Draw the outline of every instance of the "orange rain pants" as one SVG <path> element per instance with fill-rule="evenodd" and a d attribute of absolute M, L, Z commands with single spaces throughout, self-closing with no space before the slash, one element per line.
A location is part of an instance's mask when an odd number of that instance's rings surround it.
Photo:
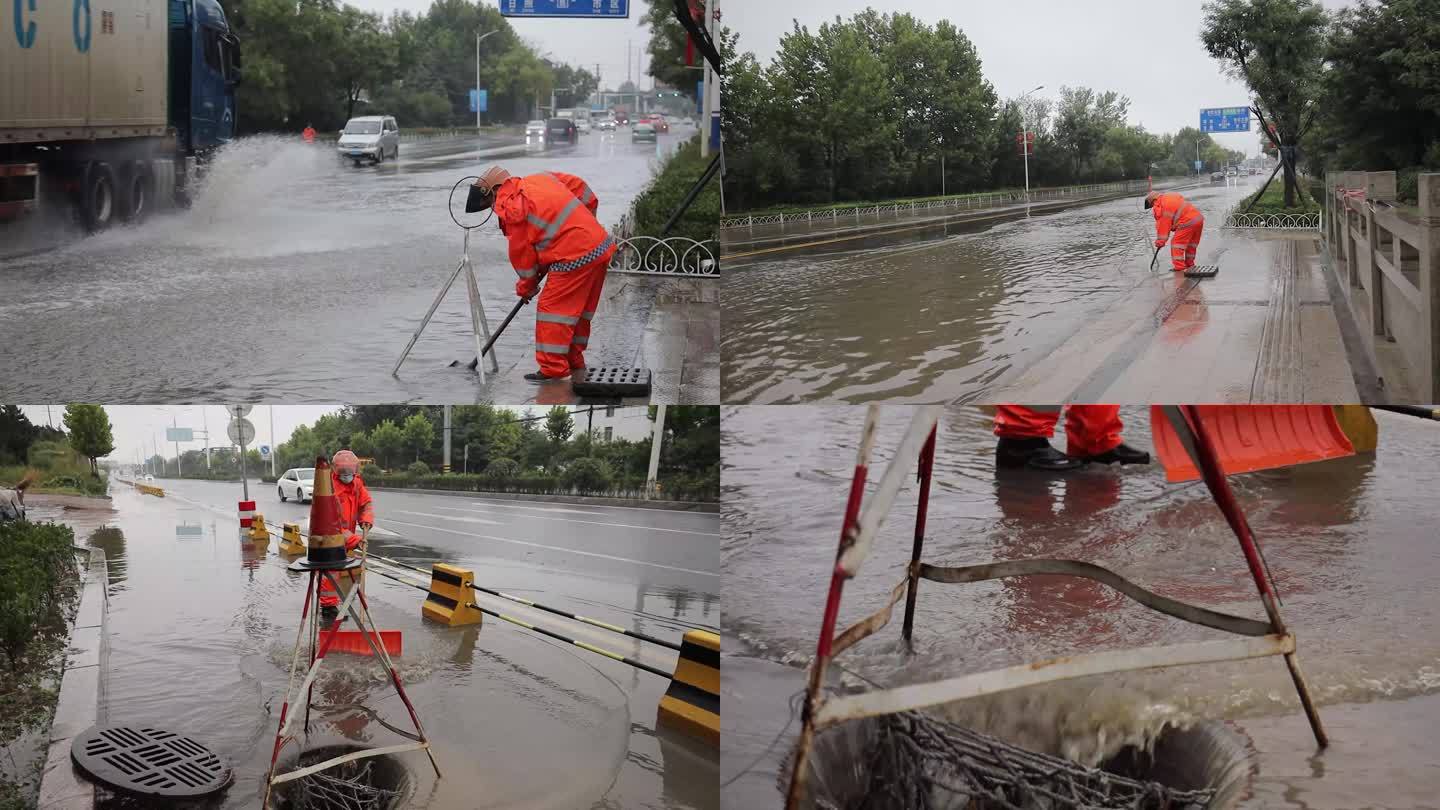
<path fill-rule="evenodd" d="M 1170 242 L 1172 266 L 1174 271 L 1183 271 L 1194 267 L 1196 255 L 1203 231 L 1204 219 L 1200 211 L 1177 192 L 1167 192 L 1159 195 L 1151 209 L 1156 221 L 1156 242 L 1162 242 L 1173 232 Z"/>
<path fill-rule="evenodd" d="M 540 370 L 546 377 L 561 377 L 584 366 L 584 356 L 609 263 L 618 245 L 594 217 L 599 201 L 582 179 L 558 171 L 507 179 L 496 191 L 495 209 L 501 229 L 508 239 L 510 260 L 518 276 L 516 294 L 526 298 L 534 295 L 543 277 L 549 277 L 537 306 L 535 351 Z"/>
<path fill-rule="evenodd" d="M 1107 452 L 1121 444 L 1122 423 L 1119 419 L 1119 405 L 1072 404 L 1066 407 L 1066 454 L 1075 457 L 1087 457 Z M 1003 438 L 1052 438 L 1062 406 L 1040 406 L 998 405 L 994 425 L 995 436 Z"/>
<path fill-rule="evenodd" d="M 354 532 L 358 523 L 373 524 L 374 519 L 371 496 L 361 477 L 357 474 L 349 485 L 342 482 L 337 474 L 332 470 L 332 485 L 340 506 L 342 530 L 349 533 L 346 539 L 347 553 L 357 549 L 361 540 L 360 534 Z M 328 580 L 322 577 L 320 603 L 322 607 L 339 607 L 340 597 Z M 347 591 L 351 583 L 358 579 L 359 573 L 354 571 L 345 571 L 332 573 Z"/>

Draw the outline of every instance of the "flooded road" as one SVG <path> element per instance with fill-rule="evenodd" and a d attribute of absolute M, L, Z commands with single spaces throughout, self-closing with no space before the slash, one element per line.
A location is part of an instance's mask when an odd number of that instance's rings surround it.
<path fill-rule="evenodd" d="M 600 199 L 599 219 L 612 227 L 647 183 L 658 160 L 694 132 L 679 125 L 656 144 L 632 144 L 628 132 L 586 134 L 575 147 L 541 148 L 513 136 L 404 142 L 399 160 L 357 168 L 337 160 L 331 147 L 266 136 L 239 139 L 218 158 L 206 187 L 190 211 L 158 215 L 139 228 L 118 227 L 94 237 L 60 236 L 58 248 L 7 256 L 10 247 L 0 244 L 0 340 L 26 358 L 30 374 L 10 375 L 2 392 L 8 401 L 75 401 L 131 402 L 276 399 L 285 401 L 464 402 L 490 398 L 473 373 L 447 365 L 474 355 L 463 282 L 456 283 L 396 380 L 390 373 L 404 346 L 462 254 L 462 236 L 445 208 L 452 185 L 491 162 L 503 162 L 515 175 L 556 169 L 584 177 Z M 505 240 L 493 221 L 473 233 L 470 251 L 491 327 L 495 329 L 516 300 Z M 631 364 L 654 293 L 632 283 L 608 326 L 597 317 L 592 363 Z M 523 311 L 497 344 L 502 370 L 516 378 L 533 367 L 533 306 Z M 523 382 L 509 400 L 536 396 Z M 620 325 L 621 313 L 640 319 L 637 324 Z"/>
<path fill-rule="evenodd" d="M 372 572 L 366 586 L 378 626 L 403 632 L 404 652 L 396 661 L 445 777 L 436 781 L 423 755 L 401 754 L 413 782 L 407 808 L 655 807 L 708 808 L 716 806 L 716 757 L 655 726 L 656 706 L 669 681 L 486 617 L 482 627 L 444 628 L 420 620 L 421 593 Z M 105 548 L 111 563 L 109 654 L 105 684 L 109 723 L 154 721 L 191 734 L 233 761 L 237 779 L 215 807 L 250 808 L 258 804 L 299 619 L 304 584 L 269 547 L 269 554 L 240 539 L 232 511 L 239 484 L 178 483 L 160 500 L 118 485 L 113 490 L 115 512 L 97 532 L 77 528 L 77 542 Z M 639 584 L 616 569 L 568 570 L 556 556 L 526 561 L 489 550 L 507 543 L 474 541 L 467 556 L 400 536 L 395 525 L 373 537 L 373 551 L 418 562 L 441 559 L 474 566 L 478 583 L 679 639 L 676 626 L 716 622 L 716 595 Z M 317 680 L 316 702 L 342 707 L 313 713 L 309 747 L 345 743 L 374 747 L 401 741 L 353 705 L 364 705 L 405 728 L 404 707 L 368 660 L 338 655 Z M 555 535 L 568 534 L 567 524 L 538 520 L 557 513 L 522 509 L 512 522 L 496 518 L 485 532 L 500 539 L 536 538 L 536 526 L 549 522 Z M 297 515 L 261 500 L 270 520 L 296 521 Z M 377 492 L 378 515 L 407 504 Z M 636 648 L 607 633 L 606 646 L 632 655 Z M 663 649 L 649 658 L 673 667 L 673 654 Z"/>
<path fill-rule="evenodd" d="M 841 249 L 803 255 L 783 253 L 737 267 L 727 277 L 723 300 L 723 393 L 725 402 L 788 403 L 820 400 L 858 402 L 878 399 L 931 402 L 957 399 L 982 390 L 1031 365 L 1057 349 L 1117 300 L 1138 288 L 1170 284 L 1169 271 L 1150 273 L 1154 234 L 1153 218 L 1140 207 L 1138 194 L 1123 198 L 979 226 L 962 224 L 938 238 L 930 231 L 858 250 Z M 1208 217 L 1197 264 L 1213 260 L 1223 213 L 1256 187 L 1260 178 L 1246 176 L 1234 185 L 1215 183 L 1179 189 Z"/>
<path fill-rule="evenodd" d="M 1440 483 L 1440 425 L 1380 412 L 1378 453 L 1230 479 L 1275 575 L 1287 621 L 1334 744 L 1318 754 L 1283 664 L 1271 659 L 1084 679 L 946 706 L 947 717 L 1027 746 L 1093 763 L 1126 743 L 1150 739 L 1166 725 L 1211 718 L 1231 721 L 1254 742 L 1257 770 L 1248 807 L 1409 808 L 1433 806 L 1440 775 L 1428 738 L 1440 715 L 1440 604 L 1433 596 L 1440 559 L 1432 528 L 1440 514 L 1433 492 Z M 721 779 L 727 808 L 777 802 L 775 775 L 799 720 L 782 733 L 814 647 L 864 409 L 840 407 L 744 407 L 724 410 L 724 700 L 726 707 Z M 1031 557 L 1072 558 L 1097 563 L 1163 594 L 1233 614 L 1264 619 L 1235 539 L 1201 483 L 1166 485 L 1161 467 L 1088 468 L 1065 477 L 1023 473 L 996 479 L 990 418 L 976 409 L 953 407 L 941 419 L 924 560 L 942 566 Z M 1073 653 L 1217 638 L 1222 635 L 1158 615 L 1093 582 L 1067 578 L 1036 577 L 968 585 L 920 584 L 913 657 L 901 652 L 899 619 L 837 658 L 841 683 L 914 683 Z M 846 584 L 839 627 L 877 610 L 908 562 L 918 489 L 907 482 L 860 575 Z M 909 420 L 909 408 L 884 408 L 870 478 L 876 481 Z M 1126 442 L 1150 449 L 1148 409 L 1123 408 Z"/>

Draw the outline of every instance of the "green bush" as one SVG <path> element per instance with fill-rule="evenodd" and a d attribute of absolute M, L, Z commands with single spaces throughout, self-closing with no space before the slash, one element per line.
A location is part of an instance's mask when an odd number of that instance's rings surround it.
<path fill-rule="evenodd" d="M 412 475 L 423 476 L 430 473 L 430 468 L 425 462 L 417 460 L 406 466 L 406 472 Z"/>
<path fill-rule="evenodd" d="M 649 186 L 634 200 L 635 234 L 659 237 L 663 226 L 707 167 L 709 159 L 701 159 L 699 152 L 699 134 L 675 152 L 664 164 Z M 706 185 L 668 235 L 685 237 L 703 242 L 717 239 L 720 211 L 718 177 Z"/>
<path fill-rule="evenodd" d="M 1288 208 L 1284 207 L 1284 187 L 1283 178 L 1278 174 L 1248 213 L 1261 214 L 1302 213 L 1316 212 L 1320 210 L 1319 204 L 1306 190 L 1306 185 L 1303 181 L 1297 185 L 1296 207 Z M 1238 213 L 1245 212 L 1251 201 L 1257 195 L 1251 194 L 1234 210 Z"/>
<path fill-rule="evenodd" d="M 359 474 L 365 481 L 370 482 L 377 480 L 383 476 L 383 472 L 379 466 L 372 463 L 366 463 L 362 468 Z"/>
<path fill-rule="evenodd" d="M 583 457 L 570 462 L 562 476 L 563 483 L 574 491 L 585 494 L 596 494 L 608 492 L 612 485 L 613 474 L 609 466 L 603 460 L 591 457 Z"/>
<path fill-rule="evenodd" d="M 68 444 L 63 442 L 38 441 L 31 445 L 28 451 L 28 461 L 31 466 L 47 470 L 62 466 L 67 462 L 73 460 L 75 454 Z"/>
<path fill-rule="evenodd" d="M 0 648 L 12 670 L 19 664 L 30 642 L 45 633 L 63 632 L 76 591 L 78 574 L 73 555 L 74 535 L 70 528 L 52 523 L 33 523 L 26 521 L 0 522 Z"/>
<path fill-rule="evenodd" d="M 493 461 L 485 468 L 485 475 L 498 479 L 511 478 L 517 476 L 521 470 L 519 463 L 513 459 L 505 458 L 501 458 Z"/>

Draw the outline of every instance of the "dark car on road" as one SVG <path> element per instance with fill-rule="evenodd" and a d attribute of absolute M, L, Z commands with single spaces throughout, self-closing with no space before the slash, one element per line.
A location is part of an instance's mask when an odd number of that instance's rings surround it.
<path fill-rule="evenodd" d="M 546 139 L 548 143 L 555 143 L 560 142 L 572 144 L 576 142 L 578 135 L 577 129 L 573 120 L 566 118 L 552 118 L 547 120 L 546 129 Z"/>

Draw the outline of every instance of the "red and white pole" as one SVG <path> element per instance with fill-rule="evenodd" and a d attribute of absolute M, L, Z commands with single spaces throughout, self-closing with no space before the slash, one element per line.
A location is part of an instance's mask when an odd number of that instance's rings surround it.
<path fill-rule="evenodd" d="M 252 500 L 238 502 L 238 508 L 240 524 L 241 529 L 248 530 L 252 527 L 256 509 L 256 502 Z"/>

